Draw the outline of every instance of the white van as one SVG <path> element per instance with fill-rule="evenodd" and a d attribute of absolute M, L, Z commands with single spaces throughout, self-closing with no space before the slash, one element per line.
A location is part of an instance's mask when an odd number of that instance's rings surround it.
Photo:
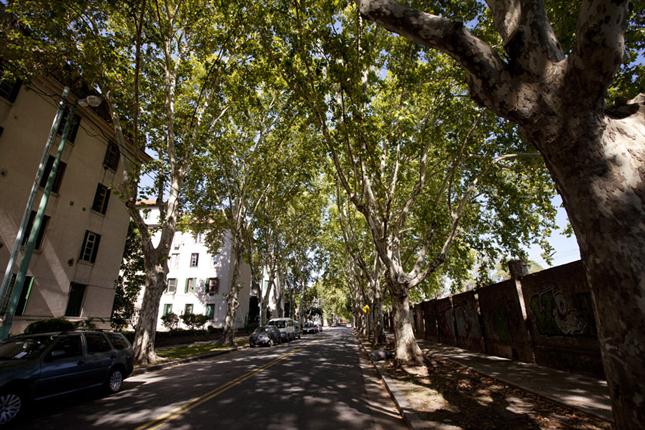
<path fill-rule="evenodd" d="M 277 327 L 281 334 L 282 341 L 290 341 L 296 338 L 294 319 L 293 321 L 291 318 L 274 318 L 269 321 L 266 325 L 271 325 Z"/>

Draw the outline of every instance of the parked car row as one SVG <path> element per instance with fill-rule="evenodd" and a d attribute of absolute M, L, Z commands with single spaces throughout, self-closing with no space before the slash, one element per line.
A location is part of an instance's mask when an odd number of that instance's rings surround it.
<path fill-rule="evenodd" d="M 314 334 L 322 331 L 322 327 L 320 324 L 312 322 L 313 321 L 308 321 L 304 323 L 303 332 L 305 334 Z"/>
<path fill-rule="evenodd" d="M 302 328 L 299 322 L 289 318 L 274 318 L 269 321 L 266 326 L 260 326 L 250 335 L 249 340 L 250 347 L 261 346 L 271 346 L 285 342 L 289 342 L 295 339 L 300 339 L 302 334 L 310 334 L 322 331 L 322 327 L 318 324 L 309 321 L 305 322 Z"/>
<path fill-rule="evenodd" d="M 133 372 L 133 351 L 130 343 L 121 333 L 83 330 L 15 336 L 0 342 L 0 425 L 13 421 L 23 412 L 28 401 L 44 399 L 93 387 L 102 387 L 109 393 L 116 393 L 121 389 L 123 381 Z"/>

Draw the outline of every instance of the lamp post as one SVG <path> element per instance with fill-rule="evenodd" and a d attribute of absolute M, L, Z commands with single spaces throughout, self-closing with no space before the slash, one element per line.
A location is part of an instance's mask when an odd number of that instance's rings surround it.
<path fill-rule="evenodd" d="M 0 328 L 0 340 L 6 339 L 9 334 L 19 299 L 23 289 L 27 271 L 31 260 L 50 195 L 56 178 L 60 161 L 67 139 L 75 110 L 75 106 L 71 107 L 66 121 L 52 166 L 27 240 L 23 249 L 23 253 L 18 272 L 12 286 L 11 282 L 13 267 L 23 240 L 27 223 L 33 209 L 33 205 L 38 187 L 42 180 L 46 161 L 67 104 L 66 100 L 69 93 L 69 88 L 65 86 L 54 121 L 50 130 L 49 137 L 42 154 L 41 160 L 23 216 L 5 273 L 0 291 L 3 307 L 2 312 L 3 316 Z M 97 107 L 103 99 L 97 96 L 91 96 L 78 101 L 78 105 Z"/>

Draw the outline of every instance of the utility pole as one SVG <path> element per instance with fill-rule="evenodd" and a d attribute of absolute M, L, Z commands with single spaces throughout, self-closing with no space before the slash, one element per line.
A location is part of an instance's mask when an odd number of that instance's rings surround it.
<path fill-rule="evenodd" d="M 15 265 L 25 233 L 29 218 L 31 214 L 40 183 L 42 179 L 48 157 L 62 119 L 66 104 L 66 100 L 69 94 L 69 88 L 65 87 L 63 91 L 61 100 L 58 105 L 58 109 L 54 118 L 45 147 L 44 147 L 40 162 L 25 208 L 17 234 L 16 239 L 11 250 L 9 259 L 0 288 L 0 311 L 4 311 L 10 291 L 14 265 Z M 5 312 L 0 312 L 1 315 Z"/>
<path fill-rule="evenodd" d="M 9 334 L 17 306 L 23 287 L 30 261 L 34 250 L 50 195 L 56 178 L 60 161 L 71 125 L 75 107 L 73 106 L 69 112 L 51 169 L 30 231 L 29 236 L 23 250 L 23 254 L 20 264 L 19 269 L 12 287 L 6 289 L 5 297 L 8 296 L 0 329 L 0 340 L 6 339 Z M 40 168 L 44 169 L 44 162 L 46 162 L 53 139 L 60 124 L 59 114 L 65 110 L 67 96 L 69 89 L 65 87 L 62 99 L 50 133 L 50 137 L 45 148 L 37 176 L 32 189 L 37 188 L 43 173 Z M 33 202 L 31 196 L 23 216 L 28 218 L 31 213 Z M 13 261 L 10 261 L 7 270 L 9 278 L 11 278 Z M 19 246 L 22 241 L 20 230 L 14 247 Z M 5 282 L 3 278 L 3 288 Z"/>

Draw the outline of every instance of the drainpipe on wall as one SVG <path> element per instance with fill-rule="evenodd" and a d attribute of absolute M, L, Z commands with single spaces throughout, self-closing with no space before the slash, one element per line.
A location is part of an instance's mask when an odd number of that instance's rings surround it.
<path fill-rule="evenodd" d="M 29 236 L 23 251 L 23 255 L 15 281 L 9 293 L 9 298 L 0 330 L 0 340 L 4 340 L 8 337 L 16 310 L 17 305 L 23 289 L 25 279 L 43 219 L 44 215 L 52 189 L 55 182 L 60 161 L 67 139 L 75 111 L 75 106 L 72 106 L 68 115 L 52 166 L 41 198 L 40 203 L 31 228 Z"/>
<path fill-rule="evenodd" d="M 58 129 L 62 119 L 66 104 L 66 100 L 69 94 L 69 88 L 65 87 L 54 118 L 45 147 L 44 147 L 40 162 L 25 208 L 17 234 L 16 239 L 10 252 L 10 255 L 0 289 L 0 313 L 4 310 L 8 295 L 10 294 L 10 285 L 14 266 L 16 262 L 25 233 L 29 218 L 31 214 L 40 183 L 44 174 L 46 163 Z"/>

